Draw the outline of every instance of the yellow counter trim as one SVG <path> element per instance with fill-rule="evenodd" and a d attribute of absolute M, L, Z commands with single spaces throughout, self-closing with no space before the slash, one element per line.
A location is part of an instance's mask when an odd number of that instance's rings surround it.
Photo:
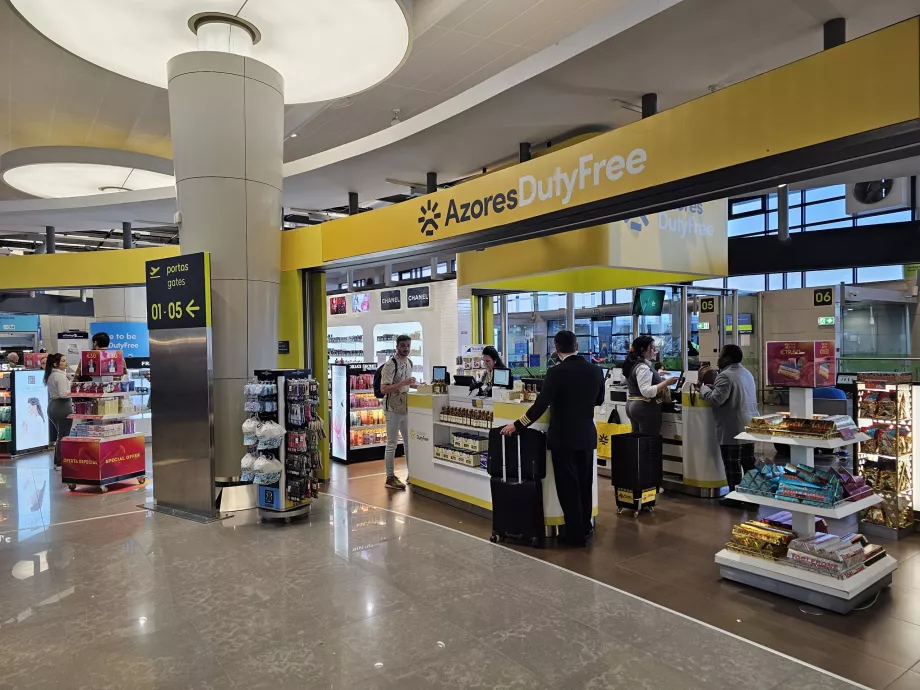
<path fill-rule="evenodd" d="M 416 485 L 427 490 L 447 496 L 492 511 L 492 503 L 455 490 L 450 489 L 410 476 L 408 480 L 409 484 Z"/>
<path fill-rule="evenodd" d="M 686 407 L 703 408 L 711 407 L 711 405 L 700 397 L 698 393 L 695 396 L 695 403 L 691 403 L 691 397 L 689 393 L 681 393 L 681 404 Z"/>
<path fill-rule="evenodd" d="M 560 516 L 553 517 L 544 517 L 544 524 L 547 526 L 560 526 L 565 524 L 564 517 Z M 592 516 L 598 516 L 598 507 L 594 507 L 592 510 Z"/>
<path fill-rule="evenodd" d="M 719 488 L 727 485 L 724 480 L 711 480 L 711 481 L 687 479 L 686 477 L 682 477 L 682 481 L 685 485 L 701 488 Z"/>
<path fill-rule="evenodd" d="M 494 418 L 499 419 L 518 420 L 529 408 L 534 403 L 521 403 L 493 402 L 493 409 Z M 547 410 L 535 423 L 544 423 L 548 424 L 550 419 L 550 414 Z"/>
<path fill-rule="evenodd" d="M 421 394 L 410 394 L 407 397 L 407 402 L 408 406 L 420 409 L 433 409 L 433 396 Z"/>

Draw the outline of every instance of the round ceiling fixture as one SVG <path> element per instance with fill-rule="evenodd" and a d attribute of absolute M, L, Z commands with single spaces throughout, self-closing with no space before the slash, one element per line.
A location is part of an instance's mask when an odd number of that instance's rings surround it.
<path fill-rule="evenodd" d="M 0 157 L 0 176 L 6 184 L 26 194 L 42 198 L 58 198 L 84 196 L 168 187 L 175 185 L 171 161 L 153 156 L 123 151 L 84 147 L 34 147 L 9 151 Z"/>
<path fill-rule="evenodd" d="M 368 89 L 387 78 L 406 59 L 411 43 L 410 24 L 402 0 L 247 0 L 157 0 L 153 2 L 114 2 L 103 0 L 9 0 L 22 17 L 46 37 L 77 56 L 113 72 L 159 87 L 167 87 L 167 62 L 176 55 L 199 50 L 199 37 L 194 33 L 228 16 L 234 19 L 235 30 L 246 35 L 242 52 L 271 66 L 284 77 L 286 103 L 320 102 L 343 97 Z"/>

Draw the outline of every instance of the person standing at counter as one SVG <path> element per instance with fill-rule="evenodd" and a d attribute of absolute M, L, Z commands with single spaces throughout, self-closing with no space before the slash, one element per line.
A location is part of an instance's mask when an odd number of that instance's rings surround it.
<path fill-rule="evenodd" d="M 623 374 L 627 383 L 628 396 L 626 410 L 632 426 L 632 433 L 656 436 L 661 434 L 662 414 L 662 395 L 667 388 L 679 380 L 675 377 L 662 378 L 656 369 L 655 365 L 658 349 L 652 336 L 642 335 L 634 339 L 623 368 Z"/>
<path fill-rule="evenodd" d="M 66 396 L 70 393 L 70 383 L 67 376 L 67 360 L 63 354 L 56 353 L 48 356 L 46 362 L 44 378 L 44 382 L 48 390 L 49 399 L 48 414 L 52 427 L 55 431 L 54 466 L 55 471 L 60 471 L 62 463 L 61 446 L 61 440 L 70 434 L 73 422 L 68 416 L 74 413 L 72 401 Z"/>
<path fill-rule="evenodd" d="M 383 404 L 386 421 L 387 442 L 385 452 L 386 488 L 405 490 L 406 485 L 395 476 L 394 460 L 400 434 L 401 435 L 408 469 L 408 456 L 409 444 L 407 395 L 410 386 L 414 386 L 418 383 L 412 375 L 412 363 L 408 356 L 411 350 L 411 337 L 403 333 L 396 338 L 396 355 L 382 367 L 380 391 L 384 394 Z"/>
<path fill-rule="evenodd" d="M 752 418 L 759 415 L 756 386 L 753 376 L 742 364 L 743 356 L 741 348 L 733 343 L 723 347 L 717 362 L 720 370 L 711 387 L 704 384 L 700 388 L 700 397 L 712 407 L 720 451 L 727 481 L 730 491 L 734 491 L 744 473 L 754 468 L 754 442 L 738 441 L 735 437 L 744 431 Z M 720 505 L 738 507 L 738 503 L 729 499 L 720 499 Z"/>
<path fill-rule="evenodd" d="M 511 435 L 530 426 L 549 408 L 550 416 L 547 446 L 551 453 L 556 487 L 566 526 L 565 543 L 574 546 L 585 546 L 592 529 L 591 523 L 594 473 L 593 453 L 597 446 L 597 436 L 594 418 L 594 408 L 604 403 L 604 370 L 577 356 L 577 341 L 573 332 L 564 330 L 556 333 L 554 343 L 560 363 L 548 370 L 541 390 L 535 402 L 520 419 L 502 428 L 502 435 Z"/>
<path fill-rule="evenodd" d="M 494 346 L 489 345 L 483 348 L 481 357 L 483 365 L 485 366 L 486 372 L 479 384 L 483 395 L 491 395 L 491 391 L 493 383 L 494 371 L 497 369 L 505 369 L 506 367 L 500 357 L 498 352 Z"/>

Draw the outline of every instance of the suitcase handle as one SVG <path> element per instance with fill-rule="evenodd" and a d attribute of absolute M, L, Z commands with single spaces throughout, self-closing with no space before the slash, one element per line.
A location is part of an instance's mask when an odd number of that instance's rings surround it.
<path fill-rule="evenodd" d="M 522 470 L 522 464 L 521 441 L 521 433 L 514 435 L 516 436 L 517 444 L 518 471 L 518 483 L 521 483 L 523 481 Z"/>

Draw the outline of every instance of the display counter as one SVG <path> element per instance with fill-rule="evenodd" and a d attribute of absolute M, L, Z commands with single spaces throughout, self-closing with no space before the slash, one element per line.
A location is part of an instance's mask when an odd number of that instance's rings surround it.
<path fill-rule="evenodd" d="M 494 401 L 490 398 L 471 397 L 466 387 L 450 386 L 446 395 L 412 393 L 408 395 L 409 417 L 409 483 L 421 494 L 481 515 L 491 516 L 492 504 L 490 476 L 481 463 L 484 457 L 478 449 L 487 449 L 488 429 L 505 425 L 519 419 L 532 403 L 514 403 Z M 565 523 L 556 491 L 551 452 L 547 451 L 546 476 L 543 482 L 543 495 L 545 524 L 551 530 Z M 441 411 L 450 407 L 480 426 L 440 421 Z M 593 499 L 593 515 L 597 514 L 598 497 L 597 466 L 595 453 Z M 530 427 L 543 432 L 548 431 L 549 416 L 549 411 Z M 440 455 L 452 455 L 453 460 L 435 456 Z M 469 437 L 453 438 L 453 434 L 464 434 Z"/>
<path fill-rule="evenodd" d="M 663 440 L 663 487 L 669 491 L 709 498 L 720 496 L 727 488 L 715 427 L 715 421 L 711 407 L 697 395 L 690 393 L 692 372 L 688 372 L 687 380 L 677 402 L 664 406 L 661 433 Z M 596 418 L 609 433 L 630 433 L 630 424 L 626 409 L 627 395 L 624 387 L 608 387 L 607 401 L 598 411 Z M 614 408 L 621 422 L 620 425 L 606 425 Z M 609 446 L 598 450 L 603 457 L 609 457 Z M 609 468 L 603 468 L 602 473 L 609 477 Z M 599 437 L 599 444 L 606 440 Z"/>

